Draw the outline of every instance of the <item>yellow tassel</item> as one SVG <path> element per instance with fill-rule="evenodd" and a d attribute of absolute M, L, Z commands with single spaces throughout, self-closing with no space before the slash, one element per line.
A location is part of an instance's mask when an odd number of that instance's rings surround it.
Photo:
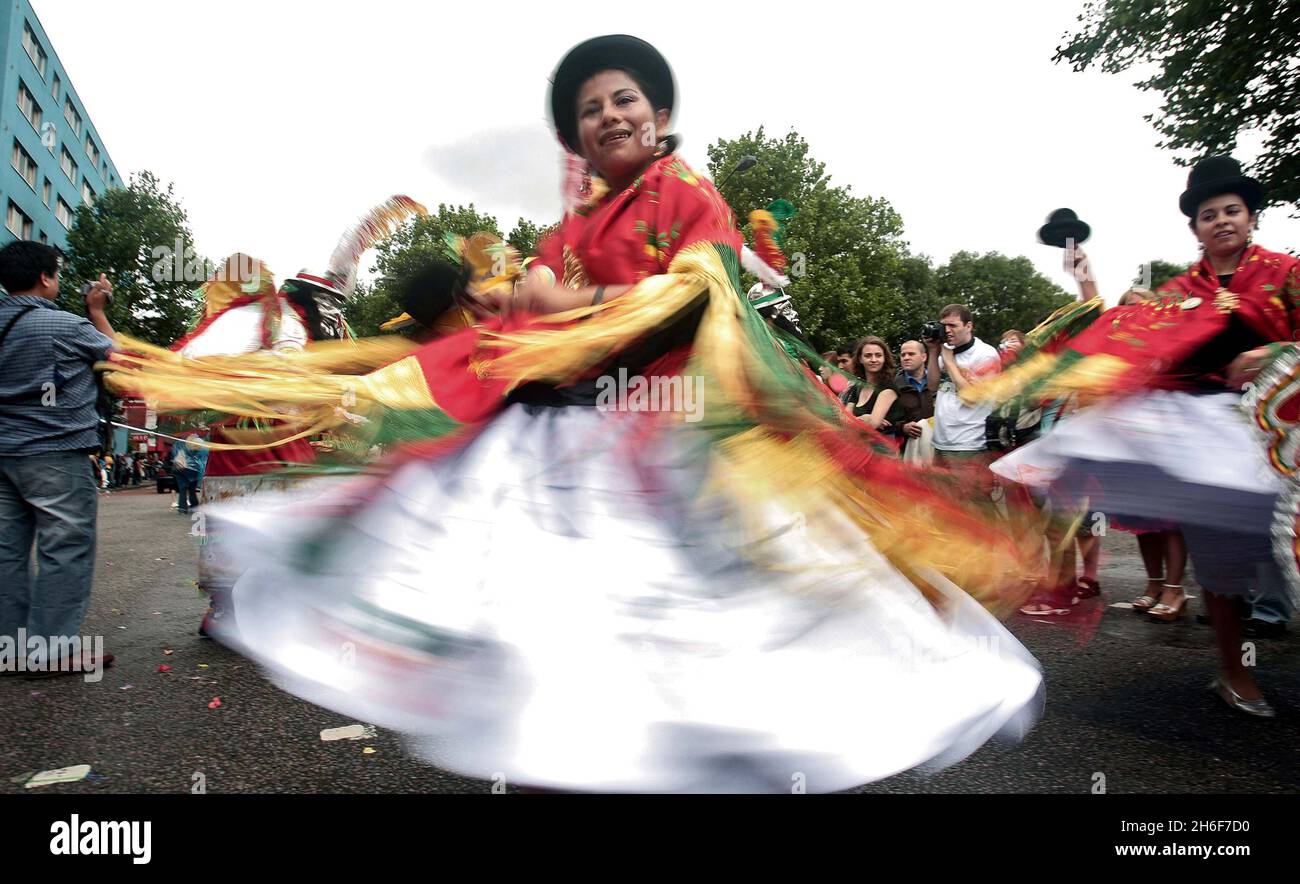
<path fill-rule="evenodd" d="M 1113 391 L 1117 388 L 1119 380 L 1133 366 L 1127 361 L 1111 354 L 1096 354 L 1084 358 L 1043 386 L 1044 399 L 1079 393 L 1085 401 Z"/>
<path fill-rule="evenodd" d="M 1026 387 L 1055 370 L 1059 362 L 1059 355 L 1040 352 L 1026 360 L 1012 365 L 1006 370 L 987 379 L 968 386 L 959 393 L 965 403 L 991 402 L 1004 402 L 1020 395 Z"/>

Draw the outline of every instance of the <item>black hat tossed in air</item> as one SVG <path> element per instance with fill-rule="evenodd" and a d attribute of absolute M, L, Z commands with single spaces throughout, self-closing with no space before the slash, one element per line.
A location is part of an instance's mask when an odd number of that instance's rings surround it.
<path fill-rule="evenodd" d="M 1225 194 L 1233 194 L 1241 197 L 1252 214 L 1256 213 L 1262 203 L 1265 192 L 1263 185 L 1256 179 L 1243 174 L 1239 162 L 1227 155 L 1203 158 L 1195 164 L 1189 174 L 1187 188 L 1178 201 L 1180 209 L 1188 218 L 1194 218 L 1201 203 L 1208 199 Z"/>
<path fill-rule="evenodd" d="M 1045 224 L 1038 231 L 1039 241 L 1047 245 L 1063 248 L 1067 247 L 1067 240 L 1073 239 L 1076 244 L 1088 240 L 1091 231 L 1089 225 L 1079 219 L 1075 212 L 1069 208 L 1058 208 L 1050 213 Z"/>
<path fill-rule="evenodd" d="M 577 152 L 579 145 L 576 102 L 580 88 L 591 76 L 604 70 L 617 69 L 628 71 L 641 86 L 656 110 L 667 108 L 671 113 L 675 102 L 675 84 L 671 69 L 664 57 L 648 42 L 629 35 L 606 35 L 588 40 L 572 48 L 559 64 L 551 78 L 550 108 L 552 120 L 561 139 L 571 151 Z"/>

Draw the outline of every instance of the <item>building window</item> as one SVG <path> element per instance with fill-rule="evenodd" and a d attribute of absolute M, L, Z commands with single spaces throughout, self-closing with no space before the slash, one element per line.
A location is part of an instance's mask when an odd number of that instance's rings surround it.
<path fill-rule="evenodd" d="M 86 152 L 91 161 L 92 168 L 97 164 L 100 158 L 99 150 L 94 143 L 92 138 L 88 135 L 86 142 Z"/>
<path fill-rule="evenodd" d="M 52 81 L 52 89 L 51 93 L 53 98 L 57 101 L 60 96 L 61 86 L 61 81 L 59 76 L 55 74 Z"/>
<path fill-rule="evenodd" d="M 48 238 L 47 234 L 42 230 L 39 234 L 39 241 L 43 244 L 48 244 Z"/>
<path fill-rule="evenodd" d="M 44 204 L 48 207 L 50 203 L 51 183 L 48 178 L 46 178 L 43 185 L 42 196 Z"/>
<path fill-rule="evenodd" d="M 36 67 L 42 78 L 46 75 L 47 56 L 38 39 L 29 24 L 24 23 L 23 47 Z"/>
<path fill-rule="evenodd" d="M 29 121 L 35 130 L 39 132 L 41 127 L 42 111 L 33 94 L 20 82 L 18 89 L 18 105 L 23 114 Z"/>
<path fill-rule="evenodd" d="M 61 151 L 61 160 L 60 164 L 64 173 L 73 184 L 76 184 L 77 170 L 77 165 L 70 154 L 65 147 Z"/>
<path fill-rule="evenodd" d="M 16 138 L 13 145 L 12 166 L 35 192 L 37 179 L 37 166 L 35 162 L 20 144 Z"/>
<path fill-rule="evenodd" d="M 30 239 L 32 228 L 32 220 L 10 200 L 8 207 L 6 227 L 12 233 L 21 240 Z"/>
<path fill-rule="evenodd" d="M 82 190 L 82 194 L 83 202 L 89 205 L 93 205 L 96 195 L 93 189 L 83 177 Z"/>
<path fill-rule="evenodd" d="M 65 100 L 65 109 L 64 116 L 76 135 L 80 136 L 82 122 L 82 118 L 76 111 L 70 98 Z"/>
<path fill-rule="evenodd" d="M 63 226 L 70 229 L 72 221 L 72 211 L 66 202 L 60 197 L 56 197 L 56 217 Z"/>

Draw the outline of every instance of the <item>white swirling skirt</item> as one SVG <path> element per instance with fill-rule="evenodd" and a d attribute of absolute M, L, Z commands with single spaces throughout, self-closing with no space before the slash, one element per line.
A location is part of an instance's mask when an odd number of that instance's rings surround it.
<path fill-rule="evenodd" d="M 1283 579 L 1273 555 L 1273 533 L 1277 504 L 1285 485 L 1269 463 L 1263 442 L 1242 405 L 1239 392 L 1200 393 L 1157 391 L 1089 408 L 1066 419 L 1042 438 L 997 460 L 992 467 L 997 474 L 1071 500 L 1088 498 L 1089 509 L 1121 521 L 1147 521 L 1177 525 L 1185 537 L 1198 583 L 1219 594 L 1284 596 L 1297 590 Z"/>
<path fill-rule="evenodd" d="M 836 512 L 796 514 L 732 499 L 713 482 L 726 468 L 703 435 L 684 425 L 646 440 L 640 415 L 514 404 L 459 453 L 436 461 L 408 462 L 378 481 L 312 487 L 242 501 L 213 513 L 245 573 L 234 590 L 238 632 L 223 637 L 266 667 L 283 687 L 319 705 L 408 735 L 412 749 L 440 767 L 517 784 L 577 790 L 676 791 L 825 791 L 843 789 L 921 765 L 958 761 L 999 733 L 1018 738 L 1031 726 L 1042 701 L 1042 682 L 1036 661 L 994 618 L 954 585 L 930 574 L 947 598 L 936 607 Z"/>

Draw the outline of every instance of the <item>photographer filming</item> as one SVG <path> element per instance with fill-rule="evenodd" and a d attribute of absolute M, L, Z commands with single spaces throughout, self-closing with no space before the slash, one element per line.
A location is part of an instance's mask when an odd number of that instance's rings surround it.
<path fill-rule="evenodd" d="M 928 386 L 937 387 L 933 444 L 936 464 L 944 465 L 973 492 L 986 496 L 993 490 L 993 477 L 988 467 L 998 455 L 986 449 L 985 436 L 986 421 L 992 411 L 989 404 L 970 405 L 961 401 L 960 392 L 977 381 L 1000 371 L 1002 362 L 996 349 L 974 336 L 972 314 L 965 305 L 951 304 L 942 309 L 938 322 L 927 322 L 921 331 L 929 353 Z"/>
<path fill-rule="evenodd" d="M 70 640 L 78 635 L 89 604 L 94 568 L 98 495 L 88 456 L 99 448 L 97 386 L 92 365 L 108 357 L 114 332 L 104 312 L 113 288 L 103 274 L 86 289 L 84 297 L 89 320 L 58 308 L 60 251 L 35 241 L 16 241 L 0 249 L 0 282 L 8 294 L 0 299 L 0 636 L 16 637 L 21 628 L 30 636 Z M 31 674 L 54 675 L 97 668 L 113 661 L 110 653 L 98 658 L 85 648 L 73 651 L 81 660 L 27 659 L 27 669 Z"/>

